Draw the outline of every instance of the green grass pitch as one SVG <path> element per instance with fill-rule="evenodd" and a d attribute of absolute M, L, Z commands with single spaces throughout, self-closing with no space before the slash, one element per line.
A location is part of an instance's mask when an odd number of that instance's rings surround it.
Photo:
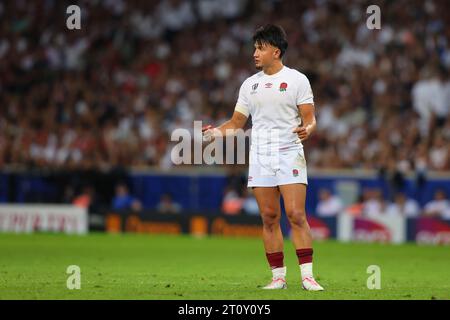
<path fill-rule="evenodd" d="M 300 286 L 298 265 L 292 243 L 285 241 L 285 263 L 287 267 L 288 290 L 267 291 L 260 288 L 269 282 L 271 275 L 265 257 L 261 239 L 209 237 L 202 239 L 184 236 L 123 234 L 117 235 L 95 233 L 84 236 L 72 236 L 57 234 L 0 234 L 0 299 L 209 299 L 428 299 L 450 299 L 450 248 L 441 246 L 362 244 L 346 244 L 333 241 L 316 242 L 314 246 L 314 274 L 327 291 L 321 292 L 305 292 Z M 81 290 L 67 290 L 66 281 L 69 276 L 66 272 L 68 265 L 78 265 L 81 269 Z M 369 290 L 366 285 L 369 275 L 366 268 L 370 265 L 378 265 L 381 269 L 381 290 Z"/>

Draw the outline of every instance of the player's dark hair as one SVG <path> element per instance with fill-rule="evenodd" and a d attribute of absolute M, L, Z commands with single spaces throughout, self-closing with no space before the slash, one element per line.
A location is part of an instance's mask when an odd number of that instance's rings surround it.
<path fill-rule="evenodd" d="M 280 58 L 282 58 L 288 47 L 287 37 L 285 32 L 281 26 L 270 24 L 266 25 L 258 28 L 255 32 L 253 36 L 253 42 L 258 45 L 269 44 L 276 47 L 280 50 Z"/>

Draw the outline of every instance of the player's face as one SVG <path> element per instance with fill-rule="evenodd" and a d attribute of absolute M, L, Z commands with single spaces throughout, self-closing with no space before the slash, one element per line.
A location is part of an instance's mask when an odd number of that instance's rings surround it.
<path fill-rule="evenodd" d="M 255 67 L 259 70 L 269 66 L 273 63 L 275 59 L 279 59 L 280 50 L 277 48 L 269 44 L 265 43 L 260 44 L 256 43 L 255 44 L 255 50 L 253 56 L 254 57 Z"/>

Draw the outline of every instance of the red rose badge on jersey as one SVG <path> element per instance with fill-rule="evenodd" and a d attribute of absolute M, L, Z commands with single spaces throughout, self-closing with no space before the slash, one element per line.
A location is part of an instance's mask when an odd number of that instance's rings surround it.
<path fill-rule="evenodd" d="M 293 169 L 293 173 L 292 171 L 294 177 L 297 177 L 299 173 L 297 169 Z"/>
<path fill-rule="evenodd" d="M 286 91 L 288 84 L 284 82 L 282 83 L 281 83 L 279 88 L 280 92 Z"/>

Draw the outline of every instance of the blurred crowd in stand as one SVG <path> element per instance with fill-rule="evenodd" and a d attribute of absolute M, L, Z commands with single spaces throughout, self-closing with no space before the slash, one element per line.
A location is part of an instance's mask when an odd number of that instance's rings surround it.
<path fill-rule="evenodd" d="M 368 1 L 338 0 L 286 1 L 268 0 L 166 0 L 158 1 L 116 0 L 78 1 L 81 11 L 81 30 L 66 29 L 66 8 L 73 3 L 64 0 L 0 1 L 0 167 L 49 168 L 67 170 L 84 170 L 152 166 L 164 169 L 172 168 L 170 134 L 179 127 L 192 130 L 194 119 L 217 126 L 230 117 L 234 109 L 239 87 L 246 78 L 256 72 L 252 62 L 253 45 L 251 38 L 255 28 L 270 22 L 280 24 L 287 31 L 289 46 L 284 63 L 306 74 L 311 82 L 315 98 L 318 123 L 317 131 L 305 145 L 308 169 L 372 169 L 397 175 L 416 173 L 422 178 L 429 171 L 450 171 L 450 11 L 446 0 L 420 0 L 376 1 L 381 9 L 381 30 L 369 30 L 366 25 Z M 255 205 L 244 200 L 242 205 L 252 211 Z M 396 195 L 394 203 L 405 201 L 401 195 Z M 407 205 L 412 213 L 414 205 Z"/>

